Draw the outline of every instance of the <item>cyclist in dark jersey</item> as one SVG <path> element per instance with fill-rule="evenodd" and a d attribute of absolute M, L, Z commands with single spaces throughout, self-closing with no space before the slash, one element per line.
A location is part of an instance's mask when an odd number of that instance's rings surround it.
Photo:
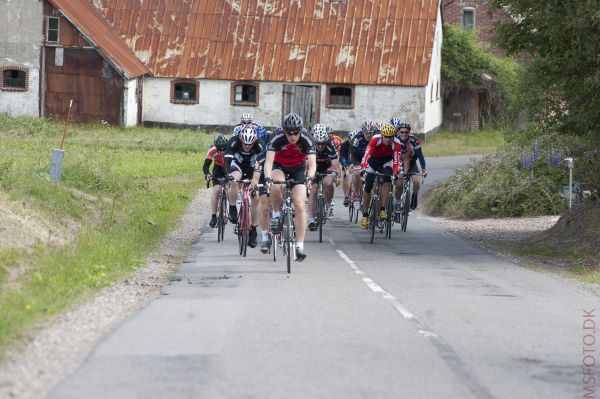
<path fill-rule="evenodd" d="M 350 167 L 360 167 L 364 155 L 369 142 L 375 133 L 378 132 L 376 125 L 371 121 L 366 121 L 361 125 L 361 130 L 354 137 L 351 144 L 349 157 Z M 354 173 L 353 181 L 351 182 L 354 193 L 361 193 L 362 189 L 363 177 L 358 173 Z"/>
<path fill-rule="evenodd" d="M 212 228 L 215 228 L 217 222 L 216 213 L 218 197 L 221 189 L 221 186 L 218 180 L 226 175 L 224 168 L 224 155 L 225 147 L 228 141 L 225 135 L 219 134 L 214 140 L 214 145 L 210 148 L 204 161 L 203 170 L 207 182 L 212 179 L 213 184 L 213 188 L 211 196 L 211 207 L 212 215 L 208 225 Z M 210 166 L 214 159 L 214 164 L 212 174 L 210 171 Z"/>
<path fill-rule="evenodd" d="M 265 145 L 258 137 L 255 127 L 249 125 L 241 130 L 238 136 L 232 137 L 226 145 L 225 156 L 225 170 L 234 180 L 247 179 L 252 179 L 254 170 L 256 158 L 264 149 Z M 251 229 L 249 233 L 249 238 L 248 245 L 253 249 L 256 245 L 256 239 L 257 235 L 256 228 L 258 221 L 258 200 L 252 198 L 251 211 Z M 232 223 L 237 223 L 237 211 L 236 204 L 239 190 L 234 187 L 229 191 L 229 218 Z"/>
<path fill-rule="evenodd" d="M 312 131 L 312 136 L 316 149 L 317 173 L 337 173 L 339 165 L 337 153 L 334 144 L 327 133 L 325 125 L 320 124 L 314 124 Z M 315 219 L 315 214 L 317 191 L 317 185 L 319 177 L 312 182 L 309 198 L 309 218 L 308 227 L 311 231 L 315 231 L 317 227 Z M 335 177 L 328 176 L 323 178 L 323 190 L 327 204 L 329 204 L 329 209 L 331 209 L 335 186 Z"/>
<path fill-rule="evenodd" d="M 419 173 L 419 169 L 417 165 L 417 159 L 420 163 L 422 178 L 427 176 L 425 159 L 421 148 L 421 144 L 417 137 L 410 134 L 411 128 L 410 124 L 406 123 L 399 123 L 397 129 L 397 136 L 400 140 L 406 154 L 409 159 L 409 173 Z M 418 202 L 418 195 L 421 185 L 421 176 L 414 175 L 412 176 L 413 186 L 413 190 L 411 198 L 411 209 L 416 209 Z M 399 200 L 403 187 L 403 180 L 396 187 L 395 198 Z"/>
<path fill-rule="evenodd" d="M 265 180 L 268 185 L 274 180 L 284 180 L 287 174 L 291 180 L 304 181 L 309 184 L 314 177 L 316 170 L 316 150 L 312 140 L 302 125 L 302 118 L 294 112 L 285 116 L 281 128 L 276 131 L 268 144 L 264 169 Z M 307 256 L 304 247 L 304 240 L 307 224 L 307 216 L 305 211 L 306 185 L 293 185 L 292 198 L 295 210 L 296 242 L 296 259 L 301 262 Z M 285 188 L 279 185 L 273 187 L 270 195 L 273 212 L 271 223 L 271 230 L 277 232 L 279 225 L 279 211 Z"/>
<path fill-rule="evenodd" d="M 355 130 L 348 133 L 348 139 L 343 142 L 340 148 L 339 154 L 341 167 L 342 167 L 342 183 L 344 195 L 344 201 L 343 203 L 345 207 L 349 207 L 349 193 L 350 189 L 349 174 L 348 168 L 350 165 L 350 152 L 351 142 L 356 134 Z"/>

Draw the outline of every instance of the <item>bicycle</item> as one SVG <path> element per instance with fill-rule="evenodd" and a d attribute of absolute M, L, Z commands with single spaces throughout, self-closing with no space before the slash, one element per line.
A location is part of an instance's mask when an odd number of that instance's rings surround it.
<path fill-rule="evenodd" d="M 386 205 L 387 220 L 383 221 L 379 216 L 380 206 L 380 197 L 379 193 L 381 184 L 383 177 L 388 175 L 377 172 L 374 172 L 375 177 L 371 200 L 369 207 L 368 226 L 371 233 L 370 238 L 370 242 L 372 245 L 375 235 L 375 231 L 379 230 L 382 234 L 385 228 L 386 232 L 386 238 L 391 238 L 391 223 L 390 218 L 393 214 L 389 213 L 390 209 L 390 197 L 393 197 L 392 193 L 389 193 Z"/>
<path fill-rule="evenodd" d="M 286 188 L 284 197 L 280 207 L 280 218 L 278 234 L 272 234 L 272 246 L 274 247 L 278 244 L 282 249 L 282 251 L 287 260 L 287 269 L 288 275 L 291 271 L 291 261 L 292 257 L 296 259 L 295 250 L 296 236 L 294 219 L 293 214 L 293 207 L 291 197 L 293 184 L 303 184 L 306 182 L 293 180 L 286 177 L 285 181 L 273 180 L 272 184 L 284 184 Z M 275 254 L 276 250 L 273 250 L 275 260 Z"/>
<path fill-rule="evenodd" d="M 239 250 L 239 254 L 246 257 L 249 238 L 249 233 L 251 228 L 250 211 L 250 179 L 235 180 L 235 182 L 243 184 L 242 189 L 240 208 L 236 225 L 235 232 L 238 236 Z"/>
<path fill-rule="evenodd" d="M 329 176 L 334 177 L 338 175 L 335 173 L 317 173 L 316 175 L 318 178 L 318 185 L 316 202 L 315 217 L 315 221 L 318 225 L 319 235 L 319 242 L 322 243 L 322 234 L 323 226 L 326 222 L 328 218 L 328 210 L 324 193 L 323 192 L 323 181 L 325 177 Z"/>
<path fill-rule="evenodd" d="M 217 220 L 217 238 L 218 242 L 223 241 L 224 237 L 225 226 L 228 220 L 228 183 L 230 179 L 227 177 L 223 177 L 215 179 L 217 183 L 221 187 L 217 201 L 217 208 L 216 212 Z M 210 179 L 207 183 L 207 189 L 210 184 Z"/>
<path fill-rule="evenodd" d="M 400 199 L 399 209 L 394 212 L 399 215 L 398 219 L 401 226 L 401 231 L 406 232 L 409 213 L 410 213 L 410 209 L 412 196 L 412 187 L 413 183 L 411 177 L 415 175 L 422 175 L 419 173 L 407 173 L 403 175 L 404 180 L 403 189 Z"/>
<path fill-rule="evenodd" d="M 349 222 L 354 221 L 355 225 L 358 222 L 359 210 L 362 204 L 362 195 L 355 192 L 354 187 L 353 181 L 354 173 L 356 173 L 359 168 L 353 166 L 349 177 L 351 184 L 350 183 L 349 203 L 348 207 L 349 215 Z M 358 206 L 356 205 L 358 201 Z"/>

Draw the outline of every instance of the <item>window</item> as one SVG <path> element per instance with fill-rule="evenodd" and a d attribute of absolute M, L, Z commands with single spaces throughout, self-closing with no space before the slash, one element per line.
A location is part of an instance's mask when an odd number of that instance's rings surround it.
<path fill-rule="evenodd" d="M 475 9 L 473 8 L 464 8 L 463 11 L 463 29 L 473 29 L 475 26 Z"/>
<path fill-rule="evenodd" d="M 333 85 L 327 87 L 327 108 L 347 108 L 349 109 L 354 108 L 354 87 L 352 86 Z"/>
<path fill-rule="evenodd" d="M 7 91 L 28 91 L 28 69 L 20 67 L 4 67 L 0 68 L 1 74 L 0 89 Z"/>
<path fill-rule="evenodd" d="M 47 28 L 46 41 L 50 43 L 58 43 L 59 41 L 59 17 L 48 17 L 47 20 Z"/>
<path fill-rule="evenodd" d="M 171 81 L 171 103 L 180 104 L 199 104 L 199 98 L 198 94 L 199 90 L 199 85 L 198 81 L 187 79 Z"/>
<path fill-rule="evenodd" d="M 259 100 L 259 87 L 257 83 L 251 82 L 234 82 L 231 86 L 231 104 L 234 105 L 258 106 Z"/>

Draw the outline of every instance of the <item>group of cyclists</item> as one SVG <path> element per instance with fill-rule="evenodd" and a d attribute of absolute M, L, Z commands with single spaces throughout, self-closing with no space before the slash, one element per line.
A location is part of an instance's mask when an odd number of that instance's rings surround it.
<path fill-rule="evenodd" d="M 223 133 L 216 136 L 203 164 L 203 171 L 207 181 L 212 180 L 211 211 L 210 227 L 214 228 L 217 223 L 217 201 L 223 179 L 235 181 L 251 180 L 252 196 L 250 211 L 251 228 L 249 234 L 248 247 L 257 247 L 257 227 L 259 223 L 262 235 L 261 252 L 267 253 L 271 244 L 269 230 L 274 234 L 278 234 L 280 214 L 279 210 L 284 194 L 282 185 L 273 185 L 273 181 L 292 180 L 292 200 L 295 211 L 296 241 L 295 256 L 299 262 L 306 258 L 304 243 L 306 229 L 316 230 L 315 201 L 317 183 L 322 178 L 323 190 L 330 218 L 333 214 L 333 199 L 335 187 L 341 184 L 344 192 L 344 206 L 349 206 L 352 198 L 358 198 L 362 208 L 361 229 L 367 229 L 369 205 L 376 171 L 384 175 L 381 191 L 381 204 L 385 204 L 391 189 L 392 179 L 399 179 L 394 194 L 395 203 L 399 201 L 405 174 L 410 174 L 413 184 L 410 208 L 415 209 L 421 182 L 420 176 L 427 176 L 426 165 L 419 140 L 411 132 L 411 125 L 396 118 L 391 118 L 389 122 L 379 123 L 365 121 L 358 131 L 350 131 L 344 141 L 333 129 L 317 122 L 308 132 L 304 127 L 302 118 L 297 113 L 290 113 L 283 118 L 282 126 L 273 132 L 255 123 L 251 114 L 243 113 L 229 140 Z M 230 223 L 237 223 L 237 203 L 239 187 L 231 187 L 228 194 Z M 384 220 L 388 216 L 382 206 L 379 217 Z M 308 199 L 308 213 L 304 207 Z M 419 174 L 418 160 L 421 170 Z"/>

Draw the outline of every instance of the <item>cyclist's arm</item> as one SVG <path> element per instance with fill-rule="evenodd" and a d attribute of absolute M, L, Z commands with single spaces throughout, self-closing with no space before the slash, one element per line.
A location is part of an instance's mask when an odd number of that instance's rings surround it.
<path fill-rule="evenodd" d="M 307 156 L 307 176 L 308 176 L 312 179 L 316 178 L 315 177 L 316 169 L 316 154 L 310 154 L 308 155 Z"/>
<path fill-rule="evenodd" d="M 266 155 L 265 164 L 264 162 L 263 170 L 265 178 L 271 178 L 271 174 L 275 155 L 275 151 L 269 150 L 267 150 Z"/>
<path fill-rule="evenodd" d="M 210 174 L 210 166 L 212 162 L 212 160 L 208 158 L 206 158 L 203 165 L 203 169 L 202 169 L 205 176 Z"/>
<path fill-rule="evenodd" d="M 415 155 L 417 156 L 417 160 L 418 158 L 422 170 L 424 170 L 426 169 L 426 165 L 424 156 L 421 149 L 420 148 L 415 151 Z"/>

